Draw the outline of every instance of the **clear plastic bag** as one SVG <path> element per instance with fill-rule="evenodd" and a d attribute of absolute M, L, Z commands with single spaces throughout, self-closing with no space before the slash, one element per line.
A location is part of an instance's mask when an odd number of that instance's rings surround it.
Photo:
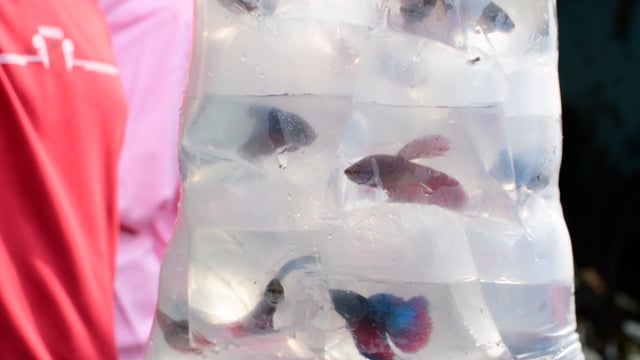
<path fill-rule="evenodd" d="M 200 0 L 197 5 L 194 54 L 184 107 L 180 150 L 183 192 L 178 225 L 163 265 L 158 313 L 147 355 L 151 359 L 201 357 L 227 359 L 583 359 L 575 327 L 571 245 L 559 202 L 558 177 L 561 154 L 560 98 L 558 85 L 555 0 Z"/>

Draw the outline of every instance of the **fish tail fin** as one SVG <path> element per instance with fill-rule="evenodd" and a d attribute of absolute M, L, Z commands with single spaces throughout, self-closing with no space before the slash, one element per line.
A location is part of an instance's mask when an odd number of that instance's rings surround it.
<path fill-rule="evenodd" d="M 387 332 L 392 343 L 403 352 L 408 353 L 414 353 L 418 351 L 426 345 L 430 338 L 432 330 L 432 323 L 429 314 L 429 302 L 422 296 L 416 296 L 407 301 L 394 305 L 390 313 L 390 317 L 387 324 Z"/>
<path fill-rule="evenodd" d="M 444 156 L 446 152 L 451 149 L 451 141 L 442 135 L 438 134 L 439 135 L 431 135 L 425 136 L 412 140 L 399 150 L 397 156 L 401 157 L 408 161 L 423 158 L 429 158 L 437 156 Z"/>
<path fill-rule="evenodd" d="M 282 281 L 288 274 L 292 272 L 303 268 L 309 265 L 317 265 L 319 262 L 319 258 L 315 255 L 307 255 L 299 257 L 290 260 L 281 267 L 273 278 Z"/>

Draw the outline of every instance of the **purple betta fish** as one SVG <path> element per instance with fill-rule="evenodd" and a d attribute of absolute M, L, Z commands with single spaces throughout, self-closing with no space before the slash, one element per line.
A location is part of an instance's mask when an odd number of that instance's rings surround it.
<path fill-rule="evenodd" d="M 411 162 L 399 156 L 391 155 L 372 155 L 364 158 L 347 168 L 344 172 L 349 179 L 357 184 L 383 188 L 388 195 L 391 202 L 415 203 L 423 203 L 436 205 L 454 210 L 463 210 L 468 202 L 468 196 L 458 181 L 445 173 L 426 166 Z"/>
<path fill-rule="evenodd" d="M 400 149 L 397 155 L 372 155 L 364 158 L 347 168 L 344 172 L 348 179 L 358 184 L 373 187 L 379 187 L 385 190 L 391 202 L 418 203 L 424 203 L 436 205 L 455 210 L 464 210 L 468 203 L 468 197 L 464 189 L 456 179 L 443 172 L 409 161 L 415 159 L 442 156 L 450 149 L 452 143 L 445 137 L 439 134 L 425 136 L 412 140 Z"/>
<path fill-rule="evenodd" d="M 432 330 L 432 325 L 428 310 L 429 304 L 423 296 L 416 296 L 406 301 L 399 297 L 384 293 L 373 295 L 367 298 L 353 291 L 331 289 L 330 294 L 336 312 L 344 318 L 358 350 L 365 358 L 372 360 L 393 360 L 397 358 L 389 342 L 404 353 L 414 353 L 426 346 L 429 341 Z"/>

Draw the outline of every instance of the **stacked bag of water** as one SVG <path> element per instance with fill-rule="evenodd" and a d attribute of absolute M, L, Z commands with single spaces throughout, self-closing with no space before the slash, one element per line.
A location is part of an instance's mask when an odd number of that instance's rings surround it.
<path fill-rule="evenodd" d="M 180 158 L 183 183 L 178 225 L 164 261 L 156 320 L 147 354 L 148 359 L 208 358 L 230 360 L 280 359 L 367 360 L 424 359 L 584 359 L 575 329 L 571 247 L 559 199 L 558 178 L 561 155 L 561 128 L 555 0 L 197 0 L 194 50 L 182 117 Z"/>

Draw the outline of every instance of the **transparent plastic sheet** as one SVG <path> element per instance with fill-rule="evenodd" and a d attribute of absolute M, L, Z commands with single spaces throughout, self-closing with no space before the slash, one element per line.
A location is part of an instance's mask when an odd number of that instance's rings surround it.
<path fill-rule="evenodd" d="M 560 205 L 557 185 L 561 153 L 560 99 L 558 86 L 555 2 L 548 0 L 196 0 L 195 47 L 183 114 L 180 156 L 184 190 L 177 229 L 163 262 L 157 316 L 147 354 L 148 359 L 214 358 L 239 359 L 583 359 L 575 329 L 572 253 Z"/>

